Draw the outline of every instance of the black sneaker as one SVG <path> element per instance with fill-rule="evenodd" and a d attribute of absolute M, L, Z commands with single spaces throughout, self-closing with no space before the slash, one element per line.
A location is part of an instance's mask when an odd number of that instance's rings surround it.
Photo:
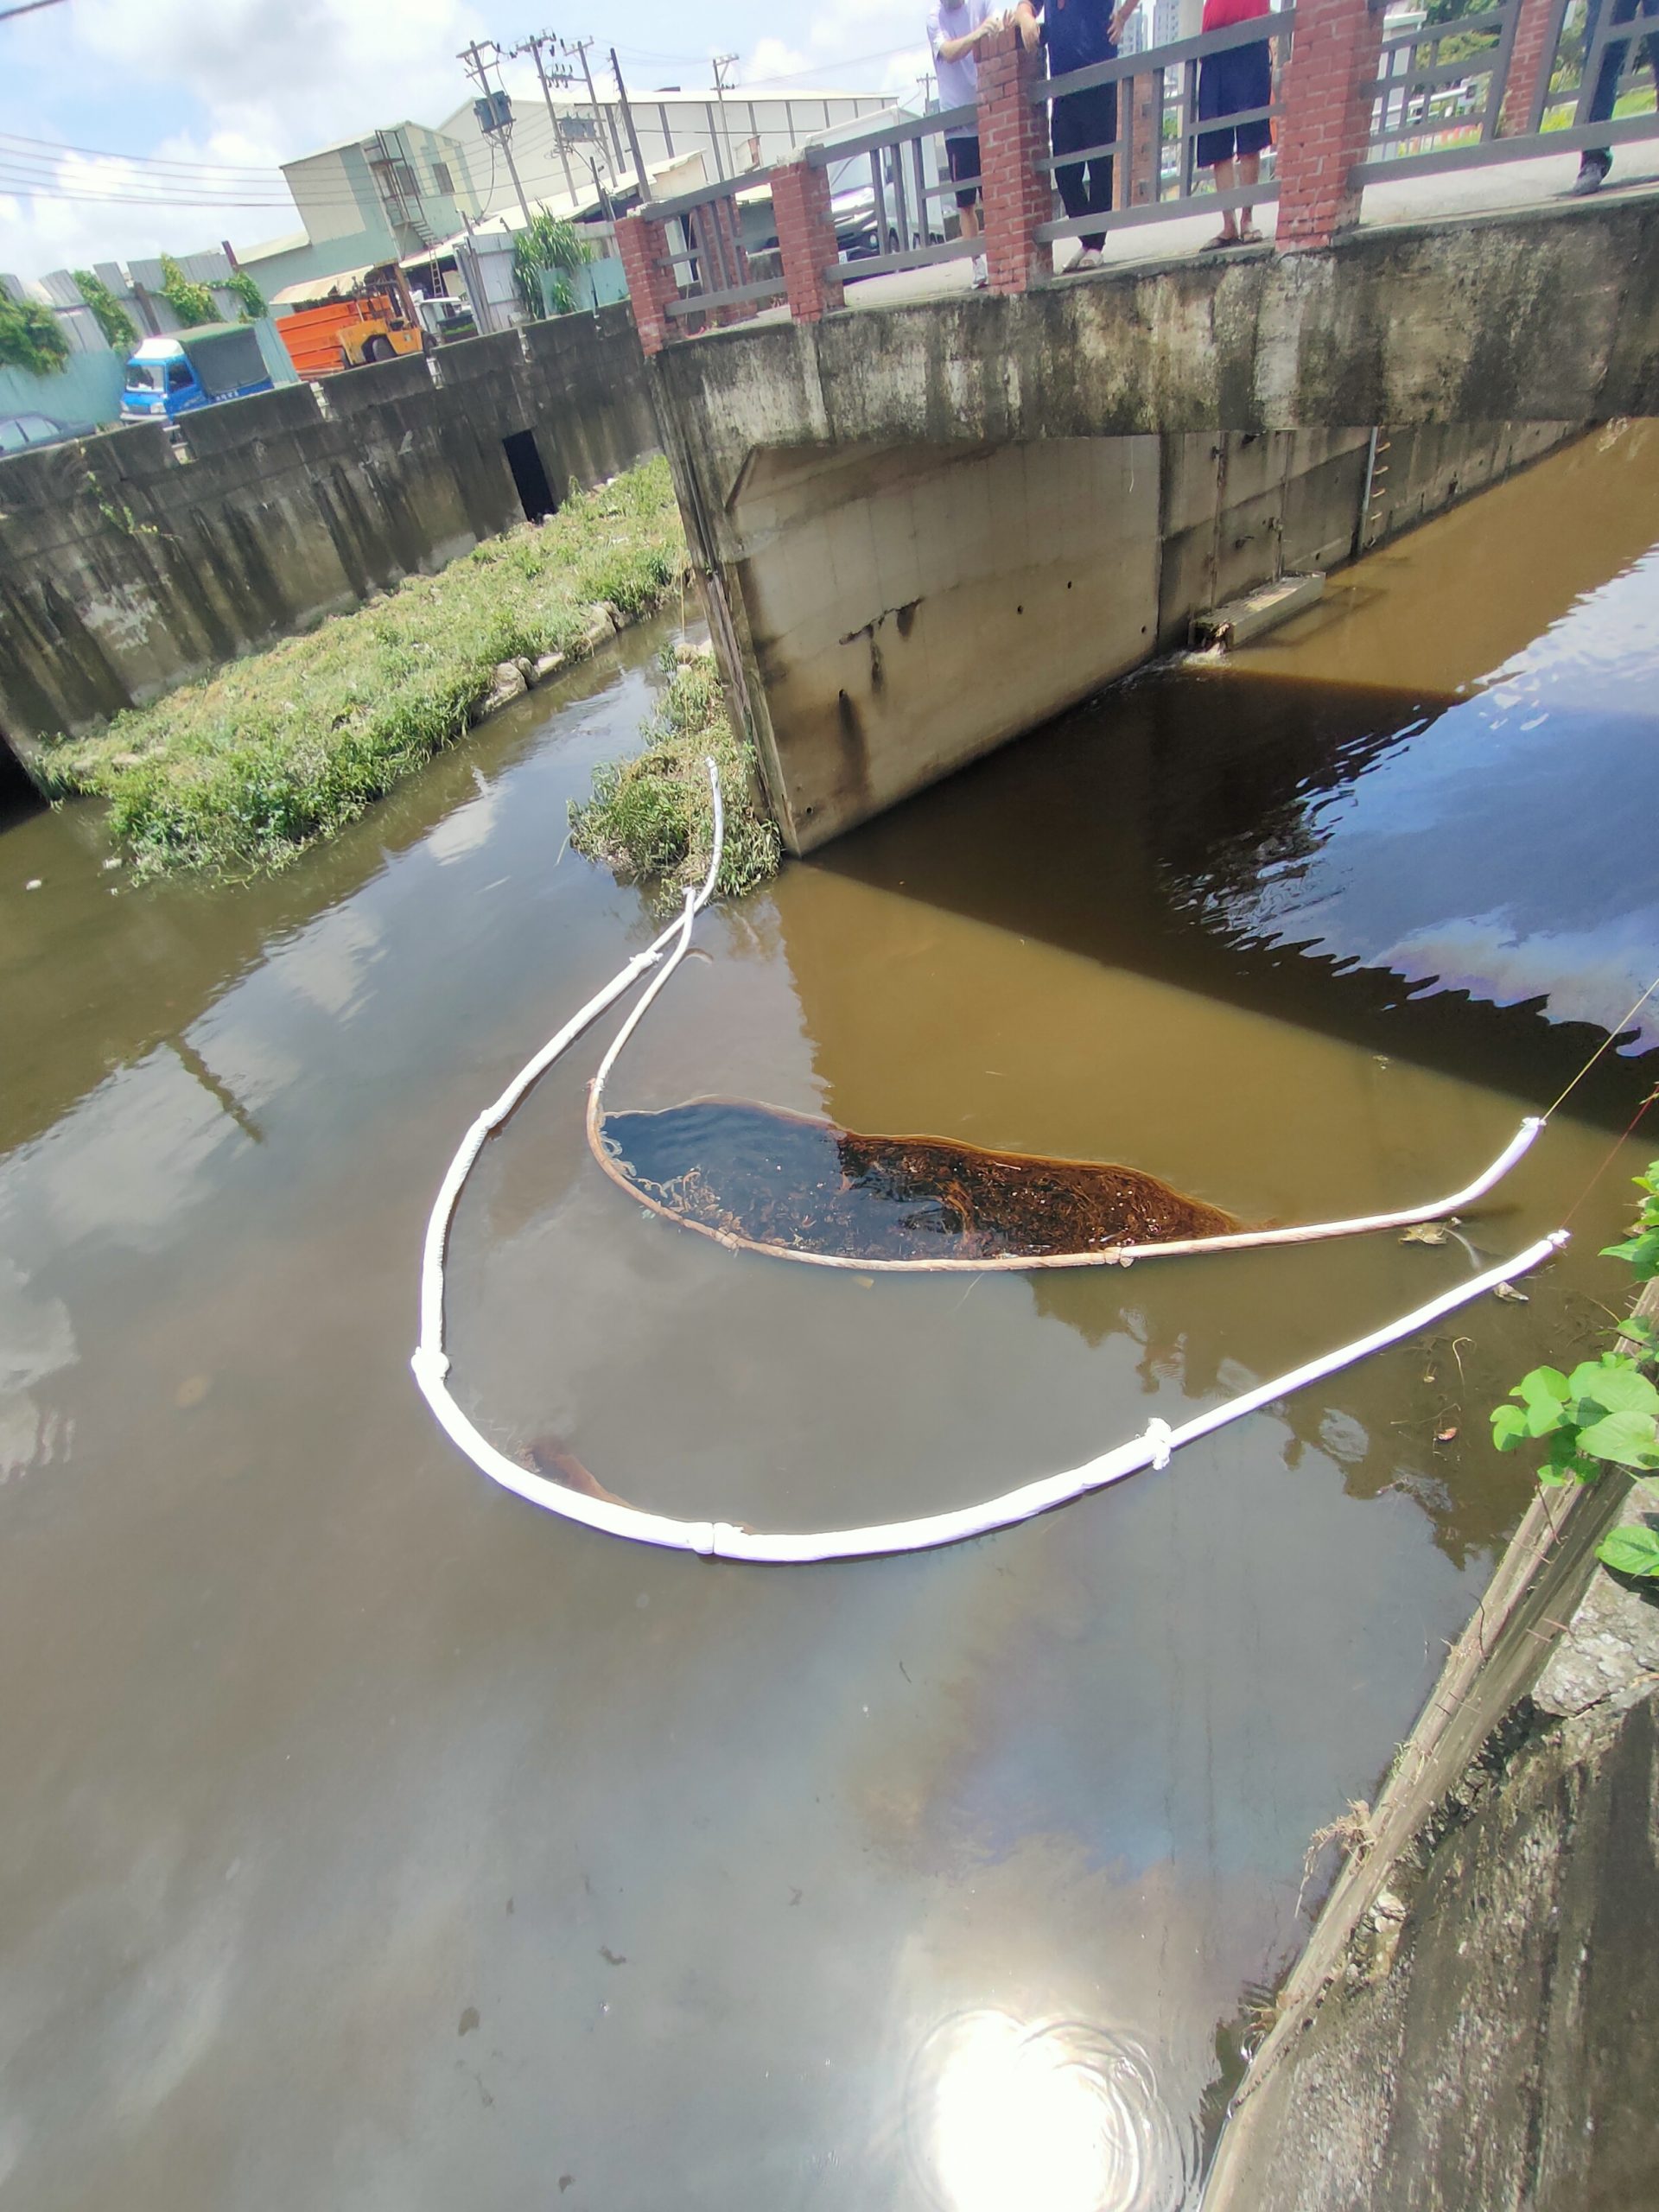
<path fill-rule="evenodd" d="M 1611 156 L 1608 151 L 1587 149 L 1582 155 L 1579 174 L 1569 191 L 1569 196 L 1588 197 L 1599 190 L 1611 169 Z"/>

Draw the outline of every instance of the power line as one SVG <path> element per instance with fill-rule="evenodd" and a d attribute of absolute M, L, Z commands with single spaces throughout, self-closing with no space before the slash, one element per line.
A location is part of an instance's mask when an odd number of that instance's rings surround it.
<path fill-rule="evenodd" d="M 84 147 L 63 142 L 45 141 L 0 130 L 0 150 L 16 149 L 19 157 L 35 158 L 75 155 L 86 158 L 120 162 L 137 168 L 186 175 L 208 175 L 238 180 L 252 177 L 266 178 L 281 173 L 277 164 L 251 165 L 178 161 L 168 158 Z"/>
<path fill-rule="evenodd" d="M 63 3 L 63 0 L 22 0 L 22 4 L 10 6 L 0 10 L 0 22 L 38 11 L 49 7 Z"/>

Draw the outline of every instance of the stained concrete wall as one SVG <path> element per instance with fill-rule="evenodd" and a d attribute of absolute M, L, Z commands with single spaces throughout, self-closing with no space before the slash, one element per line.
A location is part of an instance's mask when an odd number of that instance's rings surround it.
<path fill-rule="evenodd" d="M 206 410 L 188 418 L 188 459 L 172 450 L 162 430 L 141 425 L 0 461 L 0 733 L 15 741 L 81 730 L 419 570 L 433 570 L 524 515 L 501 441 L 515 432 L 531 431 L 552 490 L 593 483 L 658 449 L 658 439 L 630 314 L 620 307 L 449 346 L 429 359 L 401 359 Z"/>
<path fill-rule="evenodd" d="M 1651 2091 L 1659 2050 L 1659 1602 L 1599 1572 L 1530 1691 L 1510 1707 L 1470 1768 L 1437 1804 L 1409 1849 L 1395 1858 L 1317 2012 L 1248 2106 L 1248 2127 L 1229 2140 L 1204 2199 L 1206 2212 L 1350 2212 L 1625 2211 L 1659 2203 L 1659 2140 Z"/>
<path fill-rule="evenodd" d="M 1562 442 L 1564 425 L 1468 425 L 1384 433 L 1374 455 L 1370 429 L 1042 439 L 982 447 L 929 441 L 876 448 L 800 442 L 755 449 L 724 492 L 710 448 L 721 433 L 675 416 L 667 423 L 683 515 L 705 578 L 712 625 L 734 693 L 753 734 L 772 807 L 790 849 L 804 853 L 1075 702 L 1157 652 L 1185 642 L 1192 615 L 1280 573 L 1327 568 Z"/>
<path fill-rule="evenodd" d="M 1623 194 L 1494 216 L 1363 229 L 1325 252 L 1176 257 L 1046 285 L 1016 298 L 963 293 L 836 313 L 813 325 L 772 319 L 702 335 L 653 356 L 651 372 L 668 409 L 707 449 L 710 481 L 724 498 L 753 451 L 804 444 L 1021 443 L 1045 438 L 1492 422 L 1592 422 L 1659 412 L 1659 192 L 1637 187 Z"/>

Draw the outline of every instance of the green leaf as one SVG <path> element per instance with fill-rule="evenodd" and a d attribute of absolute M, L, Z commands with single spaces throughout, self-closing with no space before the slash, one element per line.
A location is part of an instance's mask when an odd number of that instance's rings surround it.
<path fill-rule="evenodd" d="M 1552 1399 L 1560 1403 L 1564 1403 L 1568 1395 L 1567 1379 L 1560 1370 L 1546 1365 L 1531 1370 L 1515 1387 L 1511 1394 L 1529 1404 L 1535 1400 Z"/>
<path fill-rule="evenodd" d="M 1649 1577 L 1659 1576 L 1659 1534 L 1646 1526 L 1632 1525 L 1613 1529 L 1598 1548 L 1597 1557 L 1608 1567 L 1625 1574 Z"/>
<path fill-rule="evenodd" d="M 1511 1404 L 1503 1404 L 1493 1409 L 1491 1417 L 1495 1447 L 1501 1452 L 1513 1451 L 1529 1433 L 1525 1413 L 1520 1408 Z"/>
<path fill-rule="evenodd" d="M 1546 1434 L 1562 1425 L 1568 1394 L 1567 1378 L 1553 1367 L 1542 1366 L 1527 1373 L 1510 1394 L 1522 1401 L 1526 1408 L 1527 1433 L 1534 1437 Z"/>
<path fill-rule="evenodd" d="M 1609 1353 L 1601 1362 L 1581 1362 L 1569 1379 L 1569 1390 L 1580 1425 L 1595 1415 L 1586 1410 L 1593 1407 L 1602 1414 L 1621 1411 L 1643 1412 L 1652 1420 L 1659 1417 L 1659 1391 L 1630 1359 Z"/>
<path fill-rule="evenodd" d="M 1601 1255 L 1625 1261 L 1640 1277 L 1645 1280 L 1659 1274 L 1659 1227 L 1643 1229 L 1627 1241 L 1603 1249 Z"/>
<path fill-rule="evenodd" d="M 1659 1467 L 1659 1439 L 1656 1439 L 1652 1417 L 1637 1411 L 1615 1411 L 1580 1430 L 1578 1440 L 1579 1449 L 1597 1458 L 1627 1466 L 1642 1469 Z"/>

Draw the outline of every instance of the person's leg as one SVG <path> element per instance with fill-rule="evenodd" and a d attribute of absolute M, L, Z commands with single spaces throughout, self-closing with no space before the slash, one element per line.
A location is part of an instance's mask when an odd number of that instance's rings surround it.
<path fill-rule="evenodd" d="M 1270 48 L 1267 41 L 1235 50 L 1232 89 L 1234 114 L 1247 118 L 1234 124 L 1234 145 L 1240 187 L 1248 191 L 1259 182 L 1262 155 L 1271 142 L 1271 122 L 1261 112 L 1271 105 L 1273 94 Z M 1261 237 L 1253 222 L 1253 207 L 1248 202 L 1238 210 L 1239 237 L 1248 242 L 1258 242 Z"/>
<path fill-rule="evenodd" d="M 1213 164 L 1215 190 L 1220 194 L 1235 189 L 1236 167 L 1234 158 L 1230 156 L 1216 159 Z M 1237 238 L 1239 226 L 1236 218 L 1236 211 L 1230 207 L 1224 211 L 1219 238 L 1230 241 Z"/>
<path fill-rule="evenodd" d="M 1071 96 L 1056 105 L 1056 118 L 1061 106 L 1071 111 L 1066 120 L 1064 151 L 1084 150 L 1116 143 L 1117 124 L 1116 86 L 1112 85 Z M 1073 197 L 1069 199 L 1062 182 L 1062 196 L 1069 216 L 1110 213 L 1113 194 L 1113 156 L 1091 154 L 1071 171 L 1075 181 Z M 1104 242 L 1104 232 L 1084 232 L 1080 240 L 1081 252 L 1097 259 Z"/>
<path fill-rule="evenodd" d="M 1056 161 L 1091 143 L 1077 111 L 1084 103 L 1084 96 L 1072 95 L 1055 100 L 1052 110 L 1051 143 Z M 1062 162 L 1054 174 L 1066 217 L 1074 219 L 1089 213 L 1083 163 Z"/>
<path fill-rule="evenodd" d="M 1247 190 L 1255 188 L 1260 180 L 1261 157 L 1258 153 L 1239 155 L 1237 165 L 1240 185 Z M 1253 241 L 1260 237 L 1254 226 L 1252 207 L 1248 201 L 1238 210 L 1240 238 Z"/>
<path fill-rule="evenodd" d="M 1118 118 L 1118 86 L 1114 83 L 1098 88 L 1090 97 L 1094 105 L 1093 135 L 1090 143 L 1098 145 L 1115 145 L 1117 138 Z M 1097 156 L 1090 164 L 1089 193 L 1089 212 L 1107 214 L 1112 213 L 1114 200 L 1115 156 L 1109 154 Z M 1098 252 L 1104 245 L 1104 232 L 1085 241 Z"/>
<path fill-rule="evenodd" d="M 976 137 L 959 137 L 946 140 L 946 154 L 950 178 L 958 187 L 955 195 L 961 235 L 964 238 L 977 238 L 982 228 L 979 210 L 980 147 Z"/>
<path fill-rule="evenodd" d="M 1236 130 L 1225 118 L 1236 109 L 1229 76 L 1230 51 L 1205 57 L 1200 64 L 1197 119 L 1217 127 L 1199 131 L 1195 146 L 1195 166 L 1212 171 L 1217 194 L 1235 188 Z M 1205 242 L 1209 251 L 1237 242 L 1238 225 L 1234 209 L 1221 211 L 1221 228 L 1214 238 Z"/>
<path fill-rule="evenodd" d="M 1611 119 L 1630 41 L 1610 37 L 1603 48 L 1592 99 L 1584 120 L 1591 124 Z M 1611 169 L 1612 158 L 1610 147 L 1585 149 L 1573 193 L 1581 196 L 1597 190 Z M 1592 54 L 1602 10 L 1602 0 L 1588 0 L 1584 36 L 1586 62 Z M 1637 0 L 1612 0 L 1610 28 L 1629 22 L 1636 11 Z"/>

